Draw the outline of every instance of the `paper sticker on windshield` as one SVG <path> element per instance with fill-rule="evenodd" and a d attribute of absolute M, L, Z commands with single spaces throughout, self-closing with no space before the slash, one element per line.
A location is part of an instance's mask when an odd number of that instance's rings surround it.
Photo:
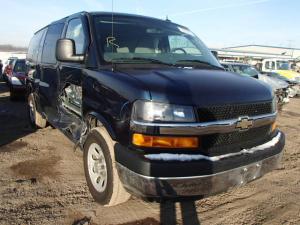
<path fill-rule="evenodd" d="M 114 37 L 108 37 L 106 38 L 107 46 L 108 47 L 113 46 L 111 47 L 119 48 L 120 46 L 113 42 L 117 41 L 116 40 L 116 38 Z"/>

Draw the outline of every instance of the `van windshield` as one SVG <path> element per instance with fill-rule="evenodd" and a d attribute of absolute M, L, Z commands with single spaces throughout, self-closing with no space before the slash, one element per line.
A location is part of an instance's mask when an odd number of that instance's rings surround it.
<path fill-rule="evenodd" d="M 26 67 L 25 60 L 21 60 L 17 61 L 14 67 L 14 71 L 17 72 L 21 72 L 19 73 L 24 72 L 26 71 Z"/>
<path fill-rule="evenodd" d="M 195 64 L 210 65 L 216 67 L 221 67 L 217 60 L 199 38 L 196 37 L 191 31 L 184 27 L 172 23 L 168 21 L 130 17 L 115 17 L 113 24 L 111 16 L 95 16 L 94 21 L 95 31 L 102 58 L 105 63 L 161 63 L 173 65 L 178 64 L 183 65 L 187 64 L 188 66 Z"/>
<path fill-rule="evenodd" d="M 290 66 L 288 62 L 284 61 L 277 61 L 277 69 L 280 70 L 290 70 Z"/>
<path fill-rule="evenodd" d="M 232 67 L 234 71 L 235 72 L 245 76 L 249 76 L 254 77 L 252 76 L 257 76 L 259 73 L 256 69 L 250 66 L 246 65 L 232 65 Z"/>

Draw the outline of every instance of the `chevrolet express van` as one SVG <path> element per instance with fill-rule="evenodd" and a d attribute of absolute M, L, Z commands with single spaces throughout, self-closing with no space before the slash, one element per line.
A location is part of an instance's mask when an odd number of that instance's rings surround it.
<path fill-rule="evenodd" d="M 92 195 L 98 203 L 109 206 L 116 205 L 128 200 L 131 194 L 147 199 L 201 198 L 223 192 L 233 187 L 238 187 L 259 178 L 279 166 L 286 136 L 276 127 L 276 100 L 271 89 L 257 80 L 225 71 L 217 60 L 197 36 L 187 28 L 171 22 L 142 16 L 96 12 L 80 12 L 49 24 L 35 33 L 30 43 L 27 56 L 28 76 L 27 88 L 28 94 L 28 112 L 31 124 L 35 127 L 42 128 L 49 124 L 57 128 L 79 147 L 83 149 L 84 168 L 87 184 Z"/>

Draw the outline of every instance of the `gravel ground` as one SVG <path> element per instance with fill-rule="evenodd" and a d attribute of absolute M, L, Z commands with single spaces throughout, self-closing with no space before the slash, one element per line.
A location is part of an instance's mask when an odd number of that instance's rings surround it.
<path fill-rule="evenodd" d="M 122 205 L 110 208 L 98 206 L 93 200 L 87 189 L 84 176 L 82 154 L 78 149 L 75 153 L 72 143 L 57 130 L 50 127 L 42 130 L 35 131 L 30 128 L 27 121 L 26 107 L 24 101 L 11 102 L 4 83 L 0 83 L 0 224 L 62 224 L 137 225 L 180 224 L 191 225 L 232 224 L 245 225 L 264 224 L 277 225 L 300 224 L 300 134 L 300 99 L 292 99 L 280 114 L 278 122 L 280 128 L 286 133 L 287 139 L 283 161 L 282 168 L 271 173 L 262 178 L 243 187 L 229 192 L 195 202 L 171 203 L 150 203 L 134 198 Z"/>

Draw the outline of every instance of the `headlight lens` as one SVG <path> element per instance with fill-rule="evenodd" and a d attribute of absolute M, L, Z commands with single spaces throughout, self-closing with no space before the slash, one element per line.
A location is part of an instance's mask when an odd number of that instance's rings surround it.
<path fill-rule="evenodd" d="M 272 111 L 274 114 L 277 110 L 277 97 L 275 96 L 272 101 Z"/>
<path fill-rule="evenodd" d="M 189 106 L 183 106 L 152 102 L 150 101 L 145 101 L 139 100 L 134 103 L 132 115 L 132 119 L 135 121 L 144 122 L 194 122 L 196 121 L 194 113 L 193 107 Z"/>

